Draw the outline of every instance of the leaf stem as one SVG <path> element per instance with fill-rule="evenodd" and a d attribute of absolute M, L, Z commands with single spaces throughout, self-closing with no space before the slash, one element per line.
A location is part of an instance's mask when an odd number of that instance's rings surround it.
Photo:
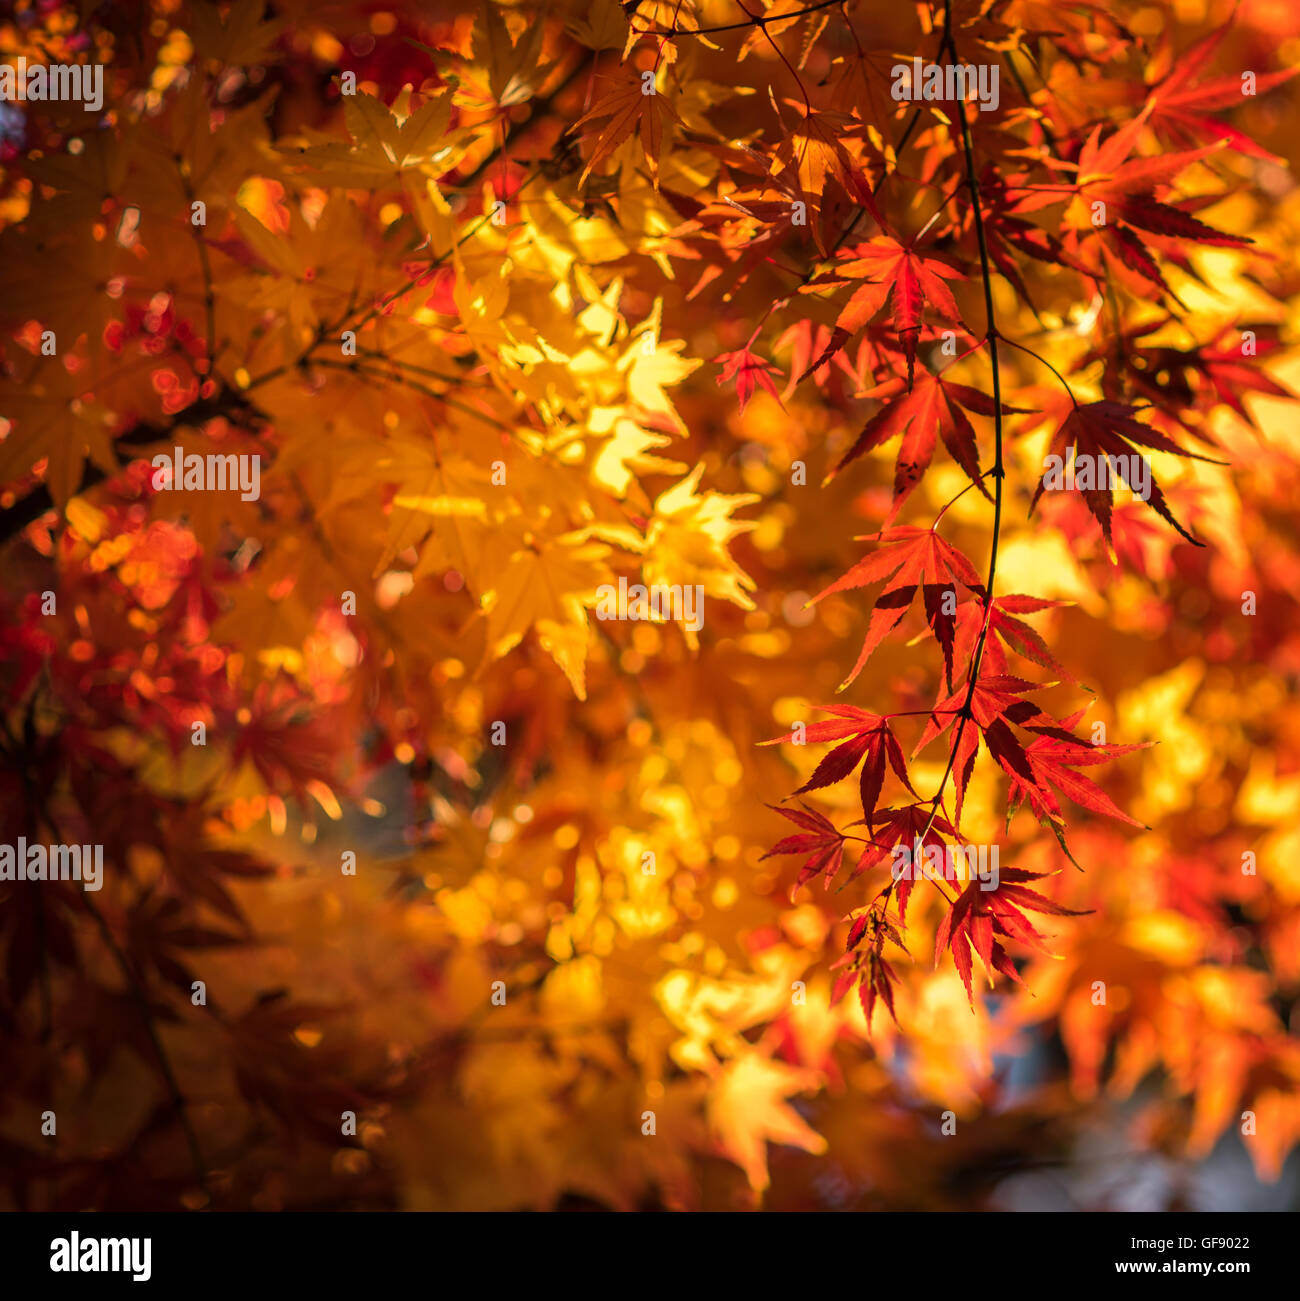
<path fill-rule="evenodd" d="M 1001 341 L 1032 357 L 1050 370 L 1062 384 L 1077 410 L 1078 402 L 1069 383 L 1053 364 L 1048 361 L 1038 353 L 1026 346 L 1009 338 L 1003 337 Z"/>

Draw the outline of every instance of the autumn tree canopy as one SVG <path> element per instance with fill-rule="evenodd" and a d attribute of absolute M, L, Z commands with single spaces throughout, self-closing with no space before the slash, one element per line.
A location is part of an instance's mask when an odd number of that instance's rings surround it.
<path fill-rule="evenodd" d="M 1021 0 L 550 0 L 549 4 L 403 0 L 18 0 L 0 26 L 0 645 L 0 1147 L 7 1209 L 935 1208 L 1017 1206 L 1033 1170 L 1060 1168 L 1074 1205 L 1111 1206 L 1118 1193 L 1086 1170 L 1087 1150 L 1159 1155 L 1169 1176 L 1155 1204 L 1175 1204 L 1182 1174 L 1236 1152 L 1267 1185 L 1300 1139 L 1300 746 L 1295 322 L 1300 199 L 1292 174 L 1300 14 L 1278 2 Z"/>

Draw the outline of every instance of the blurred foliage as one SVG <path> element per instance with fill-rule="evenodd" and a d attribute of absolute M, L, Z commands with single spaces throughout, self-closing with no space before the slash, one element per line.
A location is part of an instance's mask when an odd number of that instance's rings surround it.
<path fill-rule="evenodd" d="M 1295 330 L 1300 199 L 1293 176 L 1300 13 L 1282 0 L 1091 4 L 1006 0 L 944 4 L 773 4 L 764 13 L 720 0 L 563 0 L 548 4 L 18 0 L 0 26 L 5 61 L 104 63 L 104 110 L 40 101 L 0 105 L 0 537 L 0 840 L 104 845 L 105 888 L 0 881 L 0 1150 L 5 1208 L 955 1208 L 990 1205 L 1006 1176 L 1059 1165 L 1118 1119 L 1130 1150 L 1193 1163 L 1233 1134 L 1271 1180 L 1300 1136 L 1300 744 Z M 997 437 L 1006 468 L 994 591 L 1060 603 L 1024 615 L 1051 658 L 1006 669 L 1046 685 L 1034 702 L 1113 748 L 1089 776 L 1103 797 L 1007 814 L 1016 775 L 982 745 L 964 782 L 961 839 L 999 846 L 1058 912 L 1034 917 L 1049 952 L 1010 942 L 1000 978 L 963 986 L 944 883 L 917 886 L 888 957 L 890 1014 L 834 986 L 854 921 L 889 908 L 888 871 L 796 887 L 802 859 L 764 855 L 791 827 L 771 811 L 813 776 L 823 746 L 767 745 L 831 701 L 894 715 L 921 808 L 948 782 L 950 733 L 910 756 L 928 713 L 964 684 L 984 605 L 972 597 L 947 683 L 942 622 L 915 610 L 838 697 L 872 619 L 860 590 L 809 605 L 886 525 L 933 526 L 984 576 L 994 535 L 986 475 Z M 1199 547 L 1132 495 L 1097 501 L 1033 491 L 1072 397 L 1121 404 L 1180 451 L 1149 453 L 1168 510 Z M 992 267 L 982 268 L 958 105 L 892 99 L 891 65 L 946 54 L 1001 67 L 999 109 L 967 112 Z M 934 435 L 855 449 L 865 424 L 946 367 L 981 400 Z M 149 458 L 174 448 L 262 457 L 261 497 L 155 489 Z M 595 618 L 598 589 L 619 580 L 703 588 L 704 627 Z M 840 830 L 863 809 L 851 780 L 810 793 Z M 995 304 L 1004 417 L 993 418 L 984 295 Z M 1123 219 L 1099 233 L 1090 210 L 1100 195 Z M 882 806 L 908 797 L 891 766 Z"/>

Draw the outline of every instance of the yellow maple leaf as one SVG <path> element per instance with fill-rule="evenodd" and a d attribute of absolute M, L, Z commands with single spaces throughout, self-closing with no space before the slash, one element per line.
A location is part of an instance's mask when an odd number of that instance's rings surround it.
<path fill-rule="evenodd" d="M 472 51 L 473 65 L 457 77 L 456 104 L 480 112 L 504 109 L 527 102 L 536 92 L 551 67 L 542 60 L 542 43 L 545 30 L 544 13 L 526 22 L 522 15 L 512 15 L 517 28 L 512 34 L 505 15 L 499 7 L 484 0 L 479 21 L 474 24 Z"/>
<path fill-rule="evenodd" d="M 625 52 L 636 39 L 619 0 L 589 0 L 582 8 L 581 17 L 570 22 L 567 29 L 583 45 L 594 50 L 619 49 Z"/>
<path fill-rule="evenodd" d="M 511 557 L 498 581 L 482 598 L 488 616 L 489 642 L 494 658 L 508 653 L 530 629 L 536 628 L 542 646 L 566 674 L 578 698 L 585 699 L 585 665 L 590 634 L 586 610 L 597 600 L 597 589 L 613 578 L 606 560 L 611 548 L 575 533 L 542 540 L 526 534 L 524 546 Z"/>
<path fill-rule="evenodd" d="M 620 370 L 625 370 L 628 401 L 652 417 L 663 417 L 671 427 L 684 434 L 687 428 L 665 391 L 665 387 L 678 384 L 702 364 L 699 359 L 685 359 L 678 355 L 686 346 L 683 340 L 661 340 L 662 300 L 657 298 L 651 315 L 636 327 L 628 347 L 618 364 Z"/>
<path fill-rule="evenodd" d="M 747 611 L 756 608 L 748 593 L 756 587 L 752 579 L 740 568 L 726 548 L 731 539 L 756 527 L 755 522 L 732 520 L 732 511 L 760 500 L 756 494 L 727 495 L 711 491 L 696 494 L 705 467 L 701 461 L 689 475 L 657 498 L 646 532 L 644 573 L 647 584 L 670 586 L 676 584 L 701 585 L 706 595 L 729 601 Z"/>
<path fill-rule="evenodd" d="M 353 141 L 349 144 L 331 139 L 304 149 L 286 149 L 282 152 L 321 175 L 322 180 L 351 189 L 377 190 L 402 186 L 423 194 L 429 177 L 447 171 L 453 163 L 452 153 L 460 136 L 448 132 L 452 99 L 444 93 L 430 98 L 414 113 L 404 114 L 390 110 L 381 100 L 364 92 L 344 97 L 345 123 Z"/>
<path fill-rule="evenodd" d="M 763 1192 L 769 1184 L 766 1144 L 772 1142 L 796 1147 L 815 1155 L 827 1151 L 826 1140 L 809 1127 L 787 1101 L 791 1095 L 818 1088 L 822 1078 L 819 1072 L 794 1067 L 775 1061 L 756 1049 L 724 1065 L 714 1083 L 708 1105 L 709 1124 L 725 1155 L 743 1169 L 754 1192 Z"/>
<path fill-rule="evenodd" d="M 592 414 L 587 427 L 593 435 L 608 438 L 600 447 L 591 463 L 591 476 L 596 483 L 619 498 L 626 496 L 637 472 L 644 473 L 678 474 L 687 468 L 685 464 L 649 453 L 651 449 L 664 447 L 672 441 L 666 436 L 646 431 L 633 421 L 619 416 L 611 408 L 597 408 Z"/>

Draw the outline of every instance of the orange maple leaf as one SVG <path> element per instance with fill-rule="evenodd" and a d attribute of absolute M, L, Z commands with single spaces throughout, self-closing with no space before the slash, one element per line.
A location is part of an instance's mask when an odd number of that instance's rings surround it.
<path fill-rule="evenodd" d="M 587 123 L 603 119 L 609 119 L 599 131 L 594 149 L 580 177 L 580 184 L 585 182 L 592 169 L 638 131 L 652 178 L 657 186 L 663 126 L 661 114 L 680 122 L 675 110 L 658 95 L 652 74 L 623 69 L 615 84 L 571 129 L 575 131 Z M 587 131 L 583 136 L 597 133 Z"/>

